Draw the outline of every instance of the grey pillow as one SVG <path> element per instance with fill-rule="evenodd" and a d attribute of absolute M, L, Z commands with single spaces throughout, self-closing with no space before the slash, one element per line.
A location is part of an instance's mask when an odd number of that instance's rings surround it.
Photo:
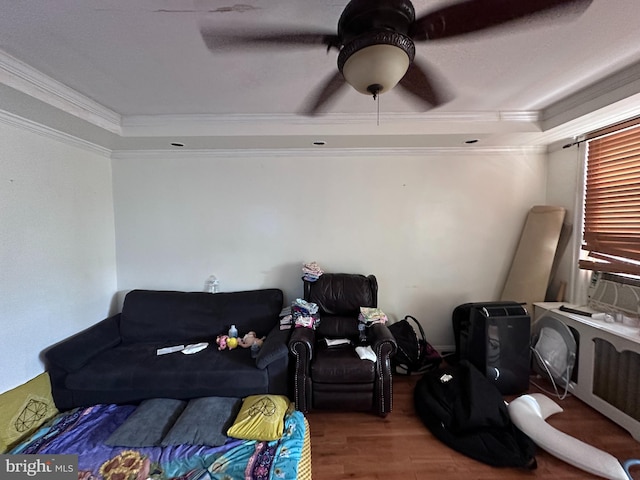
<path fill-rule="evenodd" d="M 270 364 L 276 360 L 288 356 L 288 339 L 290 334 L 290 330 L 279 330 L 279 326 L 277 326 L 269 333 L 260 350 L 256 358 L 256 366 L 260 369 L 265 369 Z"/>
<path fill-rule="evenodd" d="M 159 446 L 163 438 L 183 411 L 187 405 L 186 401 L 164 398 L 156 398 L 143 401 L 125 421 L 122 425 L 115 430 L 105 442 L 106 445 L 112 446 L 135 447 L 148 447 Z"/>
<path fill-rule="evenodd" d="M 226 432 L 233 422 L 239 410 L 241 399 L 229 397 L 205 397 L 190 400 L 184 411 L 160 443 L 162 447 L 177 445 L 195 445 L 218 446 L 225 444 L 227 440 Z"/>

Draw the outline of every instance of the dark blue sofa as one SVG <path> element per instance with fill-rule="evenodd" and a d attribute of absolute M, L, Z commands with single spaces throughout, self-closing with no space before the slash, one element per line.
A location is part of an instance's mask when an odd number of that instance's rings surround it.
<path fill-rule="evenodd" d="M 283 302 L 283 292 L 277 288 L 251 291 L 220 293 L 133 290 L 126 295 L 122 312 L 106 319 L 46 350 L 44 356 L 51 380 L 53 397 L 59 411 L 100 403 L 137 403 L 145 399 L 158 397 L 184 399 L 211 396 L 242 397 L 253 394 L 266 393 L 288 395 L 288 330 L 279 330 L 279 315 Z M 219 351 L 215 342 L 217 336 L 227 332 L 231 324 L 235 324 L 241 336 L 249 331 L 255 331 L 259 337 L 267 337 L 257 357 L 252 359 L 250 349 L 239 348 Z M 179 352 L 157 356 L 157 348 L 209 341 L 209 347 L 190 356 Z"/>

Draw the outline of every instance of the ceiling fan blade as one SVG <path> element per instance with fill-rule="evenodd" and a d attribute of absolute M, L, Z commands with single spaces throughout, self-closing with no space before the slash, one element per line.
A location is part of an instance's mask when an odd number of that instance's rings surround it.
<path fill-rule="evenodd" d="M 313 46 L 324 45 L 328 47 L 338 47 L 340 43 L 338 36 L 334 34 L 323 32 L 295 31 L 283 32 L 268 31 L 253 33 L 241 34 L 208 27 L 202 27 L 200 31 L 203 39 L 206 45 L 210 50 L 215 51 L 232 48 L 242 48 L 246 46 L 264 47 L 273 46 Z"/>
<path fill-rule="evenodd" d="M 321 86 L 318 92 L 311 95 L 306 102 L 300 113 L 310 116 L 318 114 L 321 108 L 327 105 L 331 100 L 335 99 L 335 95 L 347 84 L 341 72 L 337 70 L 334 74 L 327 78 Z"/>
<path fill-rule="evenodd" d="M 431 108 L 439 106 L 450 101 L 452 97 L 448 90 L 441 85 L 441 82 L 436 79 L 436 75 L 432 72 L 428 72 L 425 68 L 420 66 L 414 61 L 409 67 L 408 71 L 400 81 L 398 85 L 413 95 L 423 103 L 426 107 Z"/>
<path fill-rule="evenodd" d="M 555 15 L 580 15 L 594 0 L 464 0 L 426 14 L 417 18 L 411 27 L 409 34 L 414 41 L 434 40 L 461 35 L 502 25 L 538 14 L 547 13 Z"/>

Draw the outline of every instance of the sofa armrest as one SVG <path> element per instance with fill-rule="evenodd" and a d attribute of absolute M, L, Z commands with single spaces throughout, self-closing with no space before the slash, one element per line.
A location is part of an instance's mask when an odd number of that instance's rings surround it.
<path fill-rule="evenodd" d="M 88 328 L 81 332 L 58 343 L 44 352 L 45 359 L 57 367 L 69 372 L 78 370 L 96 355 L 121 343 L 120 330 L 120 314 L 116 314 Z"/>
<path fill-rule="evenodd" d="M 260 369 L 264 369 L 273 362 L 277 360 L 288 356 L 288 342 L 290 331 L 288 330 L 280 330 L 279 325 L 277 325 L 270 331 L 262 345 L 256 359 L 256 366 Z"/>
<path fill-rule="evenodd" d="M 316 331 L 308 328 L 293 328 L 289 342 L 289 349 L 295 358 L 293 369 L 293 393 L 296 409 L 306 413 L 310 410 L 312 403 L 312 391 L 310 370 L 311 359 L 313 358 L 313 348 L 315 344 L 316 335 Z"/>

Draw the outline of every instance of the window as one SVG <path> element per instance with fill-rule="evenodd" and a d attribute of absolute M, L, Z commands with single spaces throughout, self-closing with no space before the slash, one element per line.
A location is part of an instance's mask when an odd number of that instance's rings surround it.
<path fill-rule="evenodd" d="M 640 126 L 636 120 L 630 128 L 627 123 L 613 133 L 596 133 L 588 141 L 586 182 L 584 212 L 583 250 L 588 251 L 588 257 L 579 261 L 580 268 L 607 272 L 640 275 Z"/>

